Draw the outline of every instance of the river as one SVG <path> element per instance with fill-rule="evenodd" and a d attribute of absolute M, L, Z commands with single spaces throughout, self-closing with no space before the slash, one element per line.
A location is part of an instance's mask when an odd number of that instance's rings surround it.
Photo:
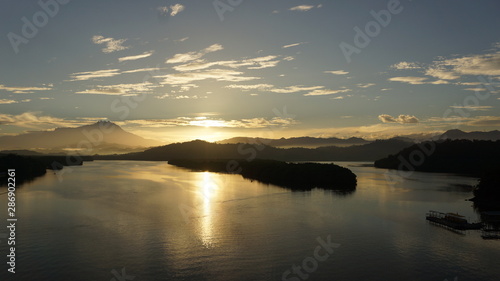
<path fill-rule="evenodd" d="M 500 241 L 481 239 L 479 231 L 469 231 L 464 235 L 427 223 L 425 213 L 430 210 L 460 213 L 473 222 L 480 218 L 466 199 L 471 197 L 469 186 L 476 184 L 477 179 L 448 174 L 411 173 L 404 179 L 395 180 L 384 170 L 365 166 L 358 162 L 336 162 L 351 169 L 359 178 L 356 192 L 345 194 L 315 189 L 308 192 L 297 192 L 244 179 L 240 176 L 205 172 L 192 172 L 160 162 L 108 161 L 95 161 L 76 167 L 67 167 L 56 173 L 52 172 L 18 188 L 16 192 L 16 274 L 8 273 L 6 229 L 0 231 L 0 252 L 3 257 L 0 280 L 206 280 L 440 280 L 499 280 Z M 0 190 L 1 222 L 7 226 L 7 197 L 5 188 Z"/>

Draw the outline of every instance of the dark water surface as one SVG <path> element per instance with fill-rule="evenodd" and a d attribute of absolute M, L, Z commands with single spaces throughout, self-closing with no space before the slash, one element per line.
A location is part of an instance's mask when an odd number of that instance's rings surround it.
<path fill-rule="evenodd" d="M 6 234 L 7 194 L 0 194 L 1 217 L 0 242 L 1 263 L 0 280 L 135 280 L 282 280 L 283 274 L 290 280 L 455 280 L 500 280 L 500 241 L 482 240 L 478 231 L 469 231 L 465 236 L 430 224 L 424 218 L 428 210 L 458 212 L 474 222 L 479 219 L 469 202 L 463 200 L 471 197 L 470 191 L 462 186 L 476 184 L 476 179 L 446 174 L 412 173 L 408 179 L 394 183 L 387 180 L 386 170 L 360 166 L 356 163 L 338 162 L 358 175 L 358 189 L 350 195 L 340 195 L 330 191 L 295 192 L 246 180 L 240 176 L 188 171 L 160 162 L 98 161 L 86 162 L 83 166 L 66 168 L 58 175 L 51 173 L 17 189 L 16 274 L 7 273 L 7 241 L 1 234 Z M 335 248 L 325 247 L 325 243 L 336 244 Z"/>

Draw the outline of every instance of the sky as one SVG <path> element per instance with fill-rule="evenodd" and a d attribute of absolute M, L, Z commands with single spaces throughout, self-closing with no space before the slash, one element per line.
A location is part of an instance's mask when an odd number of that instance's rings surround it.
<path fill-rule="evenodd" d="M 500 16 L 500 2 L 496 0 L 471 1 L 463 0 L 389 0 L 191 0 L 187 1 L 79 0 L 4 0 L 0 5 L 0 135 L 14 135 L 30 131 L 49 130 L 59 127 L 75 127 L 107 119 L 138 135 L 167 142 L 201 139 L 212 141 L 238 136 L 279 138 L 300 136 L 385 138 L 397 135 L 431 134 L 451 129 L 482 131 L 499 129 L 500 123 Z"/>

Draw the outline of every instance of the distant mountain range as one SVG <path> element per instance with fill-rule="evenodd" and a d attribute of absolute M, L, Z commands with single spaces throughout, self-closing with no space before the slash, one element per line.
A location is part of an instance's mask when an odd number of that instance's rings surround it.
<path fill-rule="evenodd" d="M 313 160 L 343 160 L 347 161 L 362 160 L 369 161 L 379 159 L 431 136 L 427 135 L 400 136 L 391 139 L 371 141 L 355 137 L 343 139 L 333 137 L 329 138 L 303 137 L 283 138 L 279 139 L 235 137 L 214 143 L 202 142 L 192 142 L 171 144 L 166 146 L 161 142 L 144 138 L 126 131 L 116 124 L 106 121 L 100 121 L 94 124 L 73 128 L 59 128 L 49 131 L 31 132 L 14 136 L 0 136 L 0 152 L 23 155 L 50 154 L 54 155 L 61 154 L 105 155 L 116 154 L 124 154 L 124 157 L 137 157 L 144 160 L 165 160 L 174 156 L 178 158 L 195 156 L 195 151 L 217 158 L 242 158 L 249 149 L 239 145 L 244 144 L 257 150 L 259 158 L 263 158 L 288 161 Z M 439 139 L 494 140 L 500 140 L 500 131 L 480 132 L 464 132 L 460 130 L 450 130 L 441 135 L 433 135 Z M 260 152 L 264 146 L 266 151 Z"/>
<path fill-rule="evenodd" d="M 225 144 L 235 144 L 239 143 L 258 144 L 264 144 L 269 145 L 274 147 L 285 148 L 298 147 L 311 148 L 315 148 L 325 146 L 336 146 L 343 147 L 355 145 L 361 145 L 370 143 L 370 141 L 365 140 L 361 138 L 352 137 L 347 139 L 342 139 L 333 137 L 329 138 L 302 137 L 286 138 L 277 139 L 261 138 L 255 138 L 235 137 L 220 141 L 216 143 Z"/>
<path fill-rule="evenodd" d="M 211 143 L 199 140 L 181 143 L 177 143 L 159 147 L 152 148 L 141 152 L 118 155 L 95 156 L 95 160 L 135 160 L 166 161 L 174 159 L 246 159 L 250 161 L 253 159 L 267 159 L 285 161 L 373 161 L 398 152 L 414 143 L 401 140 L 391 139 L 389 140 L 378 140 L 371 143 L 356 146 L 340 147 L 333 146 L 314 148 L 279 148 L 263 145 L 241 144 L 223 144 Z"/>
<path fill-rule="evenodd" d="M 7 151 L 17 151 L 24 155 L 31 154 L 29 151 L 34 151 L 40 153 L 52 154 L 81 153 L 86 155 L 118 153 L 128 153 L 132 151 L 142 151 L 146 148 L 162 145 L 164 143 L 154 140 L 146 139 L 126 131 L 119 126 L 111 122 L 102 121 L 92 124 L 74 128 L 60 128 L 50 131 L 31 132 L 14 136 L 4 136 L 0 137 L 0 150 Z"/>
<path fill-rule="evenodd" d="M 440 139 L 445 139 L 458 140 L 462 139 L 471 140 L 491 140 L 493 141 L 500 140 L 500 131 L 496 130 L 487 132 L 476 131 L 470 132 L 466 132 L 456 129 L 452 130 L 449 130 L 445 132 L 445 133 L 441 135 Z"/>
<path fill-rule="evenodd" d="M 280 148 L 291 148 L 295 147 L 314 148 L 329 146 L 345 147 L 350 146 L 367 144 L 373 142 L 362 138 L 353 137 L 344 139 L 333 137 L 327 138 L 305 137 L 282 138 L 278 139 L 243 137 L 236 137 L 215 142 L 221 144 L 236 144 L 240 143 L 255 144 L 262 144 Z M 478 132 L 466 132 L 456 129 L 447 131 L 441 135 L 437 134 L 418 134 L 393 137 L 392 139 L 396 139 L 408 142 L 415 142 L 426 141 L 432 139 L 449 139 L 456 140 L 460 139 L 475 140 L 500 140 L 500 131 Z"/>

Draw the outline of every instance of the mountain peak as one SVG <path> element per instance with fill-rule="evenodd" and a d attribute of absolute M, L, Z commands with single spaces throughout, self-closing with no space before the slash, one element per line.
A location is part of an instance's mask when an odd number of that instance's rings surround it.
<path fill-rule="evenodd" d="M 98 121 L 90 125 L 93 126 L 113 126 L 120 127 L 120 126 L 113 122 L 108 120 L 98 120 Z"/>

